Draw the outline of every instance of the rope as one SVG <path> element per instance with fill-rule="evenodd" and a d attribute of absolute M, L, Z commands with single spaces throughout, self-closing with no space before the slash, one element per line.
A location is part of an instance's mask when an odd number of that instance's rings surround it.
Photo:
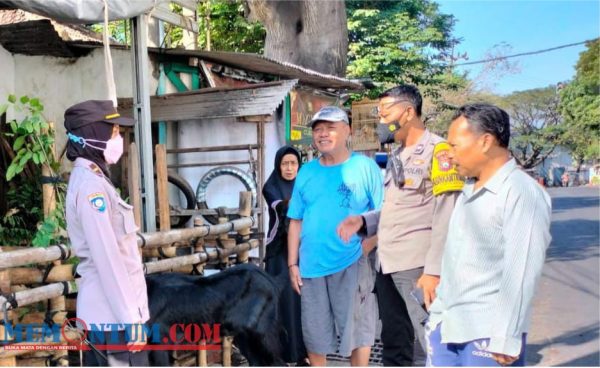
<path fill-rule="evenodd" d="M 62 295 L 65 296 L 69 294 L 69 283 L 65 281 L 61 282 L 61 283 L 63 286 L 63 291 Z"/>
<path fill-rule="evenodd" d="M 57 176 L 41 176 L 41 178 L 40 180 L 42 184 L 56 184 L 64 182 L 61 177 Z"/>
<path fill-rule="evenodd" d="M 42 277 L 42 283 L 46 283 L 47 278 L 52 269 L 53 269 L 54 265 L 53 263 L 48 263 L 50 264 L 47 264 L 46 268 Z"/>
<path fill-rule="evenodd" d="M 67 260 L 69 257 L 70 259 L 70 249 L 65 246 L 61 244 L 58 245 L 61 254 L 60 256 L 60 260 Z"/>
<path fill-rule="evenodd" d="M 112 101 L 115 108 L 117 107 L 116 90 L 114 79 L 113 67 L 112 58 L 110 50 L 110 44 L 108 36 L 108 4 L 107 0 L 104 0 L 104 18 L 103 41 L 104 50 L 105 68 L 105 74 L 108 91 L 108 99 Z"/>
<path fill-rule="evenodd" d="M 146 245 L 146 241 L 145 237 L 141 234 L 143 233 L 137 232 L 136 234 L 142 241 L 142 245 L 139 247 L 144 248 Z"/>

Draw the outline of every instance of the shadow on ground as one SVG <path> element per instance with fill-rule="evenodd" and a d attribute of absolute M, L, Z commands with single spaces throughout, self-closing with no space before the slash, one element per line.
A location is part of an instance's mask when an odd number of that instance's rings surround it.
<path fill-rule="evenodd" d="M 526 359 L 527 365 L 534 365 L 540 363 L 544 357 L 541 352 L 542 350 L 553 347 L 562 349 L 586 343 L 591 341 L 598 340 L 599 334 L 600 324 L 596 323 L 587 327 L 566 333 L 549 341 L 537 344 L 527 344 Z M 600 366 L 600 350 L 593 353 L 566 362 L 562 362 L 557 366 Z"/>

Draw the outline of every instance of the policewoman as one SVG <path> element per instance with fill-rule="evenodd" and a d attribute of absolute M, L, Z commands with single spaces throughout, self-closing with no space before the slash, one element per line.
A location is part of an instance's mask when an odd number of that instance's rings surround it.
<path fill-rule="evenodd" d="M 137 246 L 136 233 L 138 229 L 135 223 L 132 207 L 121 199 L 110 179 L 108 166 L 117 163 L 123 152 L 123 139 L 119 133 L 119 126 L 134 126 L 134 119 L 120 117 L 110 101 L 90 100 L 75 105 L 66 110 L 64 122 L 68 137 L 67 156 L 74 164 L 69 181 L 66 200 L 66 213 L 67 229 L 73 250 L 80 259 L 77 272 L 81 277 L 78 283 L 77 317 L 85 323 L 84 328 L 90 329 L 92 324 L 109 326 L 113 329 L 117 329 L 119 333 L 104 332 L 106 340 L 102 345 L 121 345 L 121 350 L 104 350 L 95 348 L 84 352 L 84 366 L 148 366 L 147 352 L 142 350 L 145 342 L 140 339 L 142 326 L 149 318 L 146 286 L 141 257 Z"/>

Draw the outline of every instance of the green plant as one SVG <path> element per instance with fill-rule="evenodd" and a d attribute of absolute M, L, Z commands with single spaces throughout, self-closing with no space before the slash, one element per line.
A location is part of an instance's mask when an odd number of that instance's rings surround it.
<path fill-rule="evenodd" d="M 6 194 L 8 212 L 1 218 L 0 239 L 3 244 L 21 244 L 30 242 L 33 246 L 44 247 L 62 240 L 66 226 L 64 216 L 64 201 L 65 185 L 58 183 L 54 185 L 54 195 L 56 199 L 56 208 L 45 217 L 41 206 L 42 198 L 40 181 L 43 172 L 49 173 L 50 178 L 57 178 L 60 165 L 54 154 L 54 131 L 43 115 L 43 106 L 37 98 L 31 98 L 24 96 L 17 100 L 16 96 L 9 95 L 8 104 L 0 105 L 0 116 L 11 107 L 19 118 L 6 122 L 7 127 L 3 134 L 10 143 L 12 160 L 6 169 L 6 179 L 10 186 Z"/>

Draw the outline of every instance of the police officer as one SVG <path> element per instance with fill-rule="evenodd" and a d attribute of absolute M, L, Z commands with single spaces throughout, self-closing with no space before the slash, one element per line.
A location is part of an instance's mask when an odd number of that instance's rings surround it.
<path fill-rule="evenodd" d="M 424 365 L 425 355 L 424 323 L 428 316 L 427 309 L 435 297 L 435 289 L 439 282 L 442 255 L 449 221 L 457 195 L 463 184 L 447 157 L 449 146 L 443 139 L 427 130 L 421 120 L 422 98 L 417 88 L 410 85 L 399 85 L 380 94 L 378 109 L 379 118 L 378 133 L 381 144 L 394 143 L 400 144 L 390 155 L 386 170 L 384 203 L 380 212 L 376 211 L 366 213 L 361 216 L 351 216 L 344 220 L 337 229 L 341 239 L 347 239 L 357 231 L 367 236 L 378 235 L 377 250 L 380 266 L 376 281 L 380 317 L 382 322 L 383 364 L 389 366 Z M 418 343 L 413 349 L 415 336 Z"/>
<path fill-rule="evenodd" d="M 119 116 L 111 101 L 91 100 L 71 106 L 65 113 L 65 127 L 68 135 L 67 158 L 75 163 L 69 181 L 66 200 L 66 217 L 68 234 L 75 253 L 80 259 L 77 271 L 81 276 L 78 285 L 77 316 L 89 330 L 96 326 L 111 326 L 104 332 L 105 344 L 127 347 L 121 350 L 96 350 L 84 352 L 84 366 L 148 366 L 147 351 L 140 351 L 145 343 L 141 332 L 142 326 L 149 318 L 146 286 L 140 253 L 137 246 L 136 233 L 138 228 L 135 224 L 132 207 L 121 199 L 110 179 L 108 165 L 117 163 L 123 153 L 123 139 L 119 133 L 119 126 L 134 126 L 134 120 Z M 119 331 L 111 334 L 111 328 Z"/>

